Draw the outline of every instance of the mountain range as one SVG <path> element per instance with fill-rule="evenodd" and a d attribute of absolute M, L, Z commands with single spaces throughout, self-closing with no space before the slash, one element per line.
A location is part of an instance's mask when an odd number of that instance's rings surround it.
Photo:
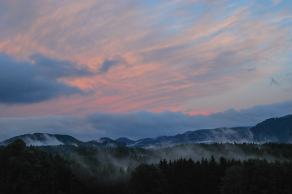
<path fill-rule="evenodd" d="M 6 140 L 1 143 L 2 145 L 6 145 L 18 139 L 22 139 L 27 145 L 38 146 L 44 146 L 67 145 L 73 146 L 86 145 L 116 147 L 120 146 L 150 148 L 161 147 L 165 147 L 183 144 L 197 144 L 201 143 L 205 144 L 216 143 L 269 143 L 267 142 L 276 143 L 292 143 L 292 115 L 288 115 L 283 117 L 268 119 L 252 127 L 239 127 L 227 128 L 205 129 L 190 131 L 172 136 L 161 136 L 154 138 L 146 138 L 137 140 L 133 140 L 128 138 L 124 138 L 113 139 L 106 137 L 96 140 L 85 142 L 79 140 L 71 136 L 66 135 L 39 133 L 21 135 Z"/>

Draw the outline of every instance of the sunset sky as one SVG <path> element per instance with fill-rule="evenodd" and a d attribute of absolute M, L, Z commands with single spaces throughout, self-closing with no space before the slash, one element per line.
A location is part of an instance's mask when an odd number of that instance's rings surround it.
<path fill-rule="evenodd" d="M 97 0 L 0 0 L 0 140 L 16 135 L 35 132 L 60 133 L 74 135 L 82 139 L 91 139 L 105 136 L 116 137 L 125 136 L 133 138 L 152 137 L 159 135 L 169 135 L 202 128 L 238 126 L 249 126 L 270 117 L 292 114 L 292 0 Z"/>

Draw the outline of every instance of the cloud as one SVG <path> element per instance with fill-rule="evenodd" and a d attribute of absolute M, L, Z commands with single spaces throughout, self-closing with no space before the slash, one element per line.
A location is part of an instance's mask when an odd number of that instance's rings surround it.
<path fill-rule="evenodd" d="M 10 37 L 11 35 L 15 35 L 15 34 L 28 26 L 30 26 L 34 20 L 38 15 L 37 2 L 34 0 L 27 0 L 26 2 L 20 1 L 16 1 L 18 2 L 14 1 L 16 0 L 8 1 L 5 0 L 0 2 L 0 28 L 4 30 L 0 30 L 0 38 L 2 38 L 2 36 L 6 37 Z"/>
<path fill-rule="evenodd" d="M 99 69 L 99 73 L 101 74 L 105 74 L 112 68 L 120 63 L 118 60 L 105 60 L 101 65 L 101 67 Z"/>
<path fill-rule="evenodd" d="M 34 65 L 38 72 L 44 76 L 51 78 L 57 79 L 63 77 L 79 77 L 91 75 L 93 74 L 86 69 L 79 67 L 75 64 L 72 62 L 64 60 L 55 59 L 47 57 L 43 55 L 37 54 L 33 54 L 30 58 L 33 62 Z"/>
<path fill-rule="evenodd" d="M 89 75 L 90 73 L 84 70 L 79 70 L 72 62 L 51 59 L 41 55 L 35 55 L 30 58 L 30 60 L 24 61 L 20 61 L 2 53 L 0 56 L 0 103 L 8 104 L 31 103 L 39 102 L 55 98 L 62 95 L 69 95 L 77 93 L 81 93 L 81 89 L 67 85 L 59 80 L 64 77 L 75 76 Z"/>
<path fill-rule="evenodd" d="M 19 57 L 27 57 L 33 53 L 42 53 L 42 55 L 65 59 L 80 64 L 84 64 L 100 72 L 95 76 L 85 76 L 81 79 L 67 80 L 70 85 L 77 85 L 81 88 L 93 90 L 92 95 L 85 95 L 55 103 L 43 103 L 42 107 L 35 104 L 25 108 L 8 107 L 0 114 L 9 115 L 29 112 L 36 115 L 56 114 L 57 108 L 78 115 L 81 108 L 85 114 L 97 111 L 104 112 L 145 111 L 208 112 L 221 111 L 231 107 L 239 108 L 251 106 L 261 101 L 263 92 L 257 92 L 265 90 L 265 103 L 271 103 L 284 100 L 291 99 L 291 92 L 280 90 L 280 87 L 270 87 L 266 89 L 267 84 L 261 84 L 271 77 L 275 77 L 283 71 L 283 66 L 290 66 L 288 57 L 291 52 L 291 10 L 291 3 L 284 2 L 275 8 L 271 7 L 272 0 L 268 3 L 262 3 L 258 1 L 239 1 L 226 0 L 222 1 L 190 0 L 149 1 L 145 0 L 138 1 L 130 0 L 117 1 L 113 0 L 56 1 L 44 0 L 40 1 L 28 0 L 25 3 L 21 0 L 1 0 L 0 5 L 0 51 Z M 116 56 L 124 60 L 126 65 L 117 65 Z M 54 68 L 51 64 L 50 74 L 62 73 L 67 71 L 52 72 Z M 231 106 L 229 99 L 233 99 Z M 241 100 L 249 98 L 253 100 Z"/>
<path fill-rule="evenodd" d="M 0 118 L 0 138 L 3 139 L 12 136 L 27 133 L 39 132 L 54 133 L 59 133 L 73 135 L 79 138 L 88 140 L 91 139 L 95 139 L 103 136 L 114 137 L 124 137 L 137 138 L 154 137 L 164 135 L 172 135 L 185 132 L 189 130 L 193 130 L 224 127 L 247 126 L 252 126 L 266 119 L 273 117 L 279 117 L 292 113 L 292 101 L 273 104 L 263 105 L 241 110 L 236 110 L 232 109 L 222 112 L 216 113 L 209 115 L 189 115 L 178 112 L 164 112 L 160 113 L 144 112 L 120 113 L 121 114 L 105 113 L 97 113 L 82 117 L 65 116 L 43 117 L 11 118 Z"/>

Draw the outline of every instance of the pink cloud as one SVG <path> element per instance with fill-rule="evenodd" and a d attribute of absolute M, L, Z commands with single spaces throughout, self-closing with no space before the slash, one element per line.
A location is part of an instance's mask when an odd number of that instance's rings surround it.
<path fill-rule="evenodd" d="M 186 1 L 164 1 L 155 7 L 147 8 L 134 1 L 100 1 L 86 0 L 81 2 L 65 0 L 66 1 L 45 1 L 35 4 L 40 11 L 30 21 L 26 27 L 18 30 L 10 36 L 0 37 L 0 51 L 11 54 L 18 58 L 27 58 L 34 53 L 39 53 L 52 57 L 61 58 L 72 61 L 93 72 L 97 72 L 105 60 L 120 60 L 119 64 L 105 73 L 87 77 L 66 78 L 62 81 L 69 85 L 78 87 L 88 93 L 88 95 L 76 95 L 66 98 L 60 98 L 44 103 L 14 107 L 7 107 L 4 114 L 25 114 L 28 110 L 32 114 L 84 114 L 97 111 L 116 112 L 121 112 L 145 110 L 158 112 L 165 111 L 180 111 L 195 114 L 206 114 L 216 111 L 204 99 L 229 93 L 236 95 L 234 91 L 257 83 L 261 80 L 282 70 L 268 61 L 280 58 L 289 46 L 289 29 L 279 26 L 282 16 L 272 13 L 256 17 L 252 15 L 253 8 L 248 5 L 235 8 L 231 11 L 226 8 L 230 1 L 224 1 L 220 3 L 213 1 L 204 1 L 209 10 L 202 13 L 195 19 L 187 8 L 203 2 L 198 0 Z M 218 101 L 215 106 L 219 111 L 228 107 L 220 107 L 222 102 Z M 168 21 L 167 17 L 173 17 L 179 21 Z M 255 72 L 250 72 L 245 69 L 255 68 Z M 202 101 L 204 105 L 197 103 Z"/>

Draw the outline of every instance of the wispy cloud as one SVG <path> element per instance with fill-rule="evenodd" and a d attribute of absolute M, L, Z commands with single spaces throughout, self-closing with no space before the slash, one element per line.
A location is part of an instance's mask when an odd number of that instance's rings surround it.
<path fill-rule="evenodd" d="M 88 114 L 94 112 L 113 112 L 146 111 L 162 112 L 167 111 L 210 113 L 226 109 L 232 106 L 239 108 L 255 105 L 263 98 L 262 93 L 266 93 L 264 102 L 271 103 L 291 99 L 292 92 L 282 90 L 278 87 L 268 87 L 266 83 L 269 78 L 287 71 L 283 69 L 290 69 L 288 57 L 291 50 L 291 2 L 287 0 L 277 1 L 270 0 L 264 3 L 260 1 L 212 1 L 200 0 L 138 1 L 130 0 L 118 1 L 112 0 L 56 1 L 42 0 L 44 1 L 29 0 L 24 4 L 22 0 L 2 0 L 0 4 L 0 51 L 25 60 L 43 60 L 37 57 L 32 59 L 31 54 L 38 53 L 51 59 L 57 58 L 63 61 L 72 61 L 84 69 L 96 70 L 100 72 L 89 76 L 76 76 L 72 80 L 69 75 L 61 75 L 60 73 L 74 75 L 76 70 L 50 62 L 46 63 L 46 73 L 39 76 L 54 76 L 54 84 L 67 88 L 91 90 L 90 95 L 74 96 L 64 98 L 46 97 L 55 101 L 35 104 L 30 106 L 6 107 L 2 115 L 25 114 L 29 113 L 47 115 L 57 114 L 61 110 L 71 114 Z M 60 91 L 57 96 L 64 94 Z M 239 100 L 243 98 L 252 100 Z"/>

